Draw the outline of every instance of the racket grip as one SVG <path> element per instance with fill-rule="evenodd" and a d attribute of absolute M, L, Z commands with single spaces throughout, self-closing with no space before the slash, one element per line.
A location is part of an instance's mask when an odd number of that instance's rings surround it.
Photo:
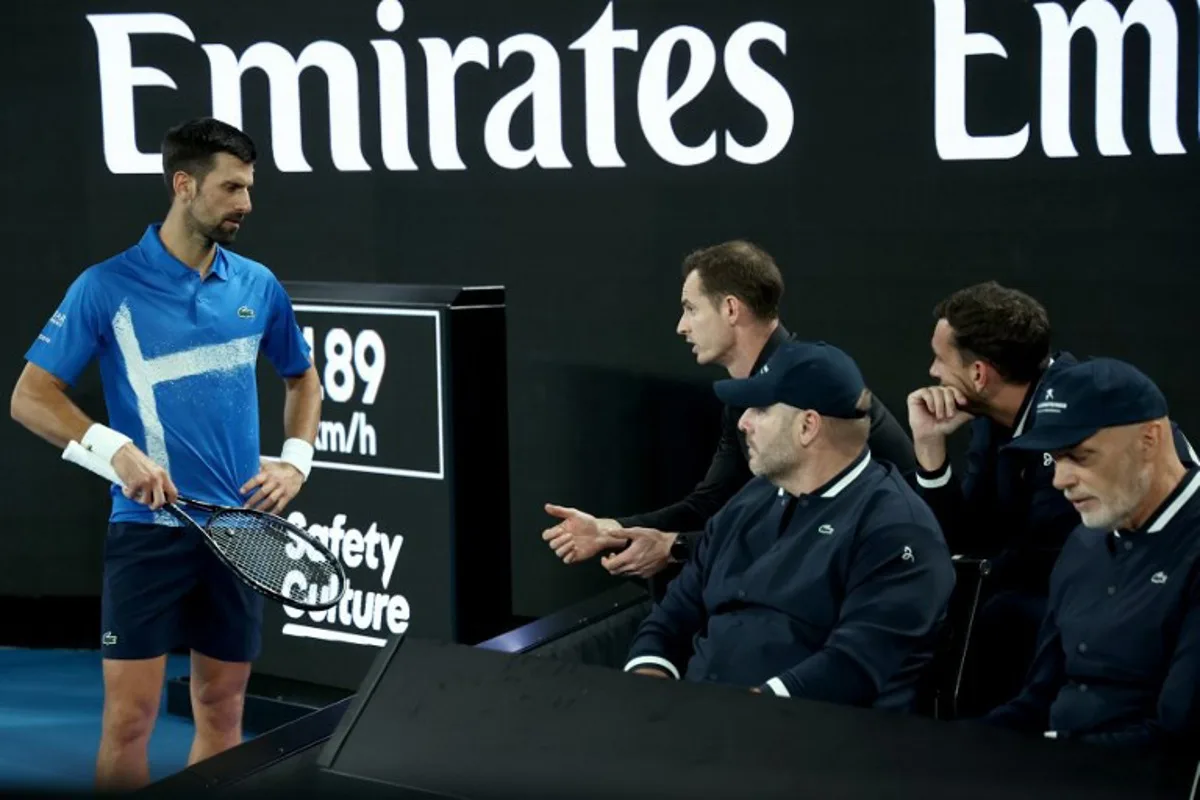
<path fill-rule="evenodd" d="M 113 467 L 101 457 L 88 450 L 75 441 L 70 441 L 62 454 L 63 460 L 74 463 L 102 477 L 119 486 L 124 486 Z"/>

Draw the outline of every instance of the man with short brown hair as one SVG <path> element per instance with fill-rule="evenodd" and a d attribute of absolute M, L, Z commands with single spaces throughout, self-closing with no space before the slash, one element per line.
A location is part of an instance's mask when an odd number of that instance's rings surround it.
<path fill-rule="evenodd" d="M 1069 533 L 1079 524 L 1079 515 L 1053 485 L 1054 465 L 1048 454 L 1006 450 L 1004 446 L 1035 424 L 1041 412 L 1036 402 L 1046 381 L 1078 361 L 1069 353 L 1051 353 L 1051 327 L 1047 311 L 1036 299 L 1019 290 L 990 281 L 960 289 L 938 303 L 932 314 L 936 322 L 931 342 L 934 357 L 929 373 L 940 385 L 917 389 L 908 398 L 909 420 L 919 467 L 917 481 L 923 497 L 935 512 L 953 553 L 990 559 L 989 594 L 982 607 L 973 640 L 979 672 L 969 671 L 963 694 L 963 714 L 984 713 L 1016 692 L 1033 655 L 1038 626 L 1043 616 L 1051 571 Z M 962 477 L 957 476 L 947 455 L 947 438 L 964 426 L 971 431 Z M 1195 460 L 1185 437 L 1176 429 L 1175 440 L 1182 458 Z"/>
<path fill-rule="evenodd" d="M 171 128 L 163 140 L 163 171 L 171 202 L 163 220 L 149 224 L 136 244 L 81 271 L 31 346 L 11 399 L 12 418 L 59 449 L 76 441 L 112 468 L 125 488 L 113 491 L 103 558 L 99 640 L 105 694 L 95 780 L 103 792 L 136 789 L 150 782 L 147 749 L 158 713 L 168 653 L 180 647 L 191 650 L 190 685 L 195 734 L 188 761 L 191 765 L 240 744 L 245 693 L 252 665 L 261 650 L 263 597 L 237 578 L 195 532 L 182 527 L 163 507 L 181 494 L 215 504 L 253 507 L 280 514 L 299 491 L 310 473 L 321 406 L 321 384 L 286 291 L 270 269 L 229 249 L 250 211 L 256 149 L 247 134 L 219 120 L 201 117 Z M 286 439 L 278 460 L 261 459 L 256 366 L 261 351 L 285 383 L 284 428 Z M 108 424 L 90 419 L 68 395 L 69 388 L 93 361 L 99 364 Z"/>
<path fill-rule="evenodd" d="M 739 239 L 692 252 L 683 261 L 682 311 L 676 330 L 689 343 L 698 364 L 720 364 L 732 378 L 745 378 L 757 374 L 781 345 L 793 338 L 779 320 L 779 305 L 784 289 L 782 274 L 772 257 L 762 248 Z M 743 409 L 724 407 L 721 437 L 707 474 L 687 497 L 657 511 L 615 519 L 600 519 L 577 509 L 547 504 L 546 511 L 560 521 L 543 533 L 543 538 L 566 564 L 580 563 L 606 551 L 622 550 L 605 556 L 601 563 L 614 575 L 648 578 L 686 562 L 705 523 L 751 479 L 744 434 L 737 427 Z M 880 399 L 871 396 L 869 444 L 873 458 L 895 465 L 906 477 L 915 471 L 911 440 Z"/>

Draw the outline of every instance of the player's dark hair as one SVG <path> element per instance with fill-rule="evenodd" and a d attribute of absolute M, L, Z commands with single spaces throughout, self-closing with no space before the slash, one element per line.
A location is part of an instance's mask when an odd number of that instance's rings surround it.
<path fill-rule="evenodd" d="M 982 360 L 988 363 L 1007 381 L 1014 383 L 1027 383 L 1035 381 L 1044 369 L 1049 359 L 1051 342 L 1051 330 L 1047 312 L 1039 302 L 1026 293 L 990 281 L 961 289 L 938 303 L 934 310 L 934 320 L 946 319 L 953 331 L 954 343 L 964 361 Z"/>
<path fill-rule="evenodd" d="M 683 261 L 682 274 L 685 280 L 694 271 L 698 271 L 705 294 L 716 303 L 724 296 L 734 296 L 746 305 L 757 318 L 764 320 L 773 320 L 778 316 L 780 300 L 784 290 L 782 275 L 772 257 L 760 247 L 742 240 L 734 240 L 692 252 Z"/>
<path fill-rule="evenodd" d="M 213 118 L 198 118 L 183 122 L 169 129 L 165 135 L 162 144 L 162 154 L 164 178 L 168 193 L 173 196 L 173 177 L 176 172 L 183 171 L 194 176 L 200 183 L 212 169 L 217 153 L 227 153 L 248 164 L 253 164 L 257 157 L 255 145 L 249 136 L 234 126 Z"/>

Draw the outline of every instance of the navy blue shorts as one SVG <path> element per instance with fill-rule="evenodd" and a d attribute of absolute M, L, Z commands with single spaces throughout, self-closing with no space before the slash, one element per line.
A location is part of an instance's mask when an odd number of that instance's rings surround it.
<path fill-rule="evenodd" d="M 178 648 L 188 648 L 220 661 L 250 662 L 259 656 L 264 598 L 241 583 L 208 547 L 200 533 L 190 529 L 141 523 L 117 522 L 110 524 L 104 548 L 101 643 L 101 657 L 112 659 L 141 659 L 159 656 Z"/>

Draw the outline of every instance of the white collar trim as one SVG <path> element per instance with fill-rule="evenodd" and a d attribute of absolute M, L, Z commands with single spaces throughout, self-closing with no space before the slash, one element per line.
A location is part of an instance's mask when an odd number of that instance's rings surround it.
<path fill-rule="evenodd" d="M 1183 490 L 1167 508 L 1161 514 L 1151 527 L 1147 529 L 1147 533 L 1156 533 L 1165 528 L 1178 513 L 1200 489 L 1200 473 L 1197 473 Z"/>
<path fill-rule="evenodd" d="M 831 498 L 836 496 L 845 489 L 859 477 L 866 469 L 871 462 L 869 451 L 862 459 L 861 463 L 845 476 L 821 495 L 822 498 Z"/>

